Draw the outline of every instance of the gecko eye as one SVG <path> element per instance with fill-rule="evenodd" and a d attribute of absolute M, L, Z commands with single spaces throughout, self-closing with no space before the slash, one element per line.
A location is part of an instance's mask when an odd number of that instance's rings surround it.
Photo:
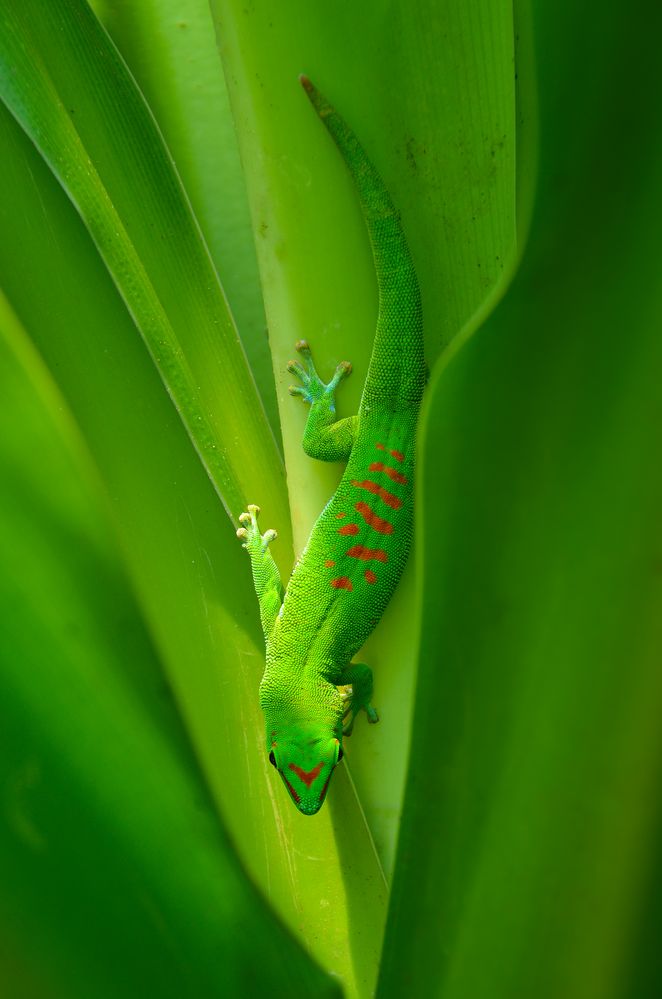
<path fill-rule="evenodd" d="M 277 765 L 275 755 L 273 750 L 271 750 L 269 754 L 269 760 L 273 767 L 277 769 Z"/>

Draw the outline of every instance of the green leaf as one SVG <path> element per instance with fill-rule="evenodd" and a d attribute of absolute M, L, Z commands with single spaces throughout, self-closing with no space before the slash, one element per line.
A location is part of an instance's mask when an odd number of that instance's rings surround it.
<path fill-rule="evenodd" d="M 230 516 L 235 518 L 266 478 L 270 494 L 263 499 L 267 511 L 281 527 L 287 545 L 288 523 L 284 478 L 278 452 L 215 272 L 178 177 L 150 113 L 126 67 L 86 3 L 76 0 L 55 0 L 45 8 L 35 0 L 4 6 L 0 15 L 0 96 L 38 147 L 81 214 L 146 343 L 197 450 Z M 243 449 L 236 444 L 242 437 L 248 444 Z"/>
<path fill-rule="evenodd" d="M 659 277 L 659 233 L 662 214 L 662 125 L 657 67 L 661 11 L 643 0 L 610 8 L 537 0 L 533 19 L 540 108 L 540 174 L 530 236 L 517 278 L 490 320 L 439 369 L 431 390 L 424 432 L 419 538 L 425 542 L 421 584 L 423 635 L 409 779 L 378 995 L 506 999 L 516 996 L 616 999 L 659 995 L 659 839 L 662 690 L 661 469 L 662 292 Z"/>
<path fill-rule="evenodd" d="M 102 20 L 120 50 L 156 118 L 178 170 L 220 276 L 260 394 L 276 436 L 281 437 L 271 358 L 269 349 L 245 184 L 221 61 L 218 52 L 208 0 L 142 0 L 138 4 L 128 0 L 109 0 L 102 4 Z"/>
<path fill-rule="evenodd" d="M 12 957 L 3 960 L 3 992 L 12 996 L 91 997 L 273 994 L 338 995 L 337 990 L 299 949 L 270 912 L 238 864 L 227 837 L 219 825 L 191 750 L 163 683 L 157 657 L 116 554 L 113 527 L 94 470 L 66 406 L 5 301 L 0 296 L 0 478 L 0 668 L 0 778 L 4 792 L 0 828 L 0 927 Z"/>
<path fill-rule="evenodd" d="M 263 644 L 248 564 L 149 358 L 85 230 L 39 156 L 5 110 L 0 115 L 0 161 L 4 177 L 0 189 L 0 272 L 18 311 L 71 405 L 101 471 L 121 540 L 121 550 L 211 790 L 245 868 L 284 921 L 326 966 L 333 969 L 352 989 L 355 977 L 367 993 L 374 983 L 383 923 L 375 919 L 375 909 L 385 915 L 383 882 L 372 877 L 373 850 L 347 780 L 338 779 L 337 794 L 343 797 L 348 823 L 337 830 L 327 809 L 313 822 L 296 812 L 266 758 L 263 721 L 256 694 L 263 667 Z M 352 922 L 362 925 L 355 953 L 346 946 Z M 343 870 L 354 868 L 352 882 L 343 884 Z"/>
<path fill-rule="evenodd" d="M 267 760 L 257 690 L 263 667 L 263 645 L 247 559 L 229 526 L 150 361 L 85 231 L 34 151 L 5 112 L 0 121 L 2 152 L 0 271 L 19 312 L 62 387 L 89 442 L 112 502 L 124 555 L 211 788 L 246 868 L 280 915 L 325 965 L 342 978 L 350 992 L 368 994 L 374 985 L 385 912 L 384 886 L 355 796 L 344 774 L 338 776 L 335 787 L 347 821 L 337 828 L 328 809 L 313 822 L 295 812 Z M 346 946 L 352 924 L 362 927 L 351 949 Z M 351 867 L 355 873 L 346 886 L 342 873 Z M 231 445 L 244 450 L 248 445 L 242 438 Z M 262 488 L 268 496 L 269 480 L 265 477 Z"/>

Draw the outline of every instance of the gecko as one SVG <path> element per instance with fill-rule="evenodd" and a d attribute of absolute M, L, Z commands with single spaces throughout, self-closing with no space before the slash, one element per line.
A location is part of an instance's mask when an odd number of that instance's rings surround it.
<path fill-rule="evenodd" d="M 351 733 L 357 713 L 364 710 L 370 723 L 379 721 L 372 702 L 373 678 L 369 665 L 352 661 L 379 621 L 397 585 L 407 559 L 413 535 L 414 459 L 418 416 L 427 375 L 423 346 L 423 321 L 419 284 L 399 216 L 382 180 L 351 128 L 306 76 L 299 80 L 342 156 L 355 185 L 372 248 L 378 288 L 378 316 L 374 341 L 358 414 L 337 420 L 334 393 L 351 371 L 351 363 L 342 360 L 326 384 L 317 373 L 307 340 L 295 344 L 300 359 L 286 365 L 300 383 L 288 390 L 310 406 L 303 438 L 304 453 L 317 460 L 347 463 L 337 489 L 319 517 L 284 589 L 268 545 L 277 537 L 275 530 L 259 531 L 259 507 L 250 504 L 240 516 L 237 534 L 249 554 L 266 646 L 266 663 L 258 697 L 265 716 L 268 759 L 280 774 L 295 806 L 305 815 L 314 815 L 324 802 L 333 770 L 343 758 L 342 739 Z"/>

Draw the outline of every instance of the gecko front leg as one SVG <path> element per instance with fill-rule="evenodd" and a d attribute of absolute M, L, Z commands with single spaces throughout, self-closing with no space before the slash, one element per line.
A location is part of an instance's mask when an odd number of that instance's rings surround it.
<path fill-rule="evenodd" d="M 268 548 L 270 542 L 276 539 L 277 535 L 274 530 L 268 530 L 261 535 L 257 521 L 260 511 L 256 505 L 249 505 L 247 511 L 240 514 L 239 521 L 243 526 L 237 530 L 237 537 L 243 542 L 242 546 L 247 550 L 250 557 L 254 585 L 260 608 L 261 621 L 265 639 L 268 641 L 276 622 L 283 601 L 283 589 L 278 569 Z"/>
<path fill-rule="evenodd" d="M 371 703 L 373 688 L 373 676 L 372 669 L 365 664 L 357 663 L 350 663 L 342 672 L 339 686 L 351 686 L 351 693 L 343 693 L 342 696 L 345 703 L 343 735 L 348 736 L 352 734 L 355 719 L 360 710 L 365 710 L 369 723 L 375 723 L 379 721 L 378 715 Z"/>
<path fill-rule="evenodd" d="M 301 362 L 293 360 L 287 363 L 287 370 L 296 375 L 302 384 L 298 386 L 291 386 L 289 390 L 291 395 L 300 395 L 311 407 L 303 438 L 303 446 L 305 453 L 311 457 L 327 461 L 346 461 L 349 457 L 355 439 L 358 418 L 354 416 L 336 422 L 335 391 L 339 383 L 351 373 L 351 364 L 346 361 L 339 362 L 330 383 L 323 383 L 315 368 L 308 342 L 300 339 L 295 346 L 302 358 Z"/>

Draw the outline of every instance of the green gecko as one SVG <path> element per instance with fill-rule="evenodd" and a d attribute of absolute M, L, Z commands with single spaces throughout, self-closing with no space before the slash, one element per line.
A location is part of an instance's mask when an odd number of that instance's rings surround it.
<path fill-rule="evenodd" d="M 294 569 L 285 592 L 268 546 L 277 537 L 273 529 L 260 534 L 256 505 L 241 514 L 238 536 L 249 553 L 266 645 L 266 669 L 260 685 L 260 703 L 265 715 L 269 761 L 277 768 L 296 807 L 307 816 L 317 812 L 324 800 L 333 770 L 342 758 L 342 735 L 350 735 L 356 714 L 363 709 L 372 723 L 379 719 L 372 705 L 372 671 L 368 666 L 351 661 L 378 623 L 404 569 L 413 534 L 413 488 L 416 425 L 426 379 L 421 301 L 417 278 L 397 211 L 377 172 L 350 127 L 304 75 L 300 79 L 310 101 L 333 138 L 355 182 L 371 242 L 379 291 L 379 312 L 373 348 L 358 415 L 335 421 L 335 388 L 352 371 L 349 362 L 341 362 L 326 385 L 317 374 L 306 340 L 295 344 L 301 358 L 286 365 L 302 384 L 289 390 L 311 406 L 302 443 L 310 458 L 348 462 L 335 494 L 324 508 Z M 340 693 L 338 686 L 351 686 L 351 695 Z"/>

